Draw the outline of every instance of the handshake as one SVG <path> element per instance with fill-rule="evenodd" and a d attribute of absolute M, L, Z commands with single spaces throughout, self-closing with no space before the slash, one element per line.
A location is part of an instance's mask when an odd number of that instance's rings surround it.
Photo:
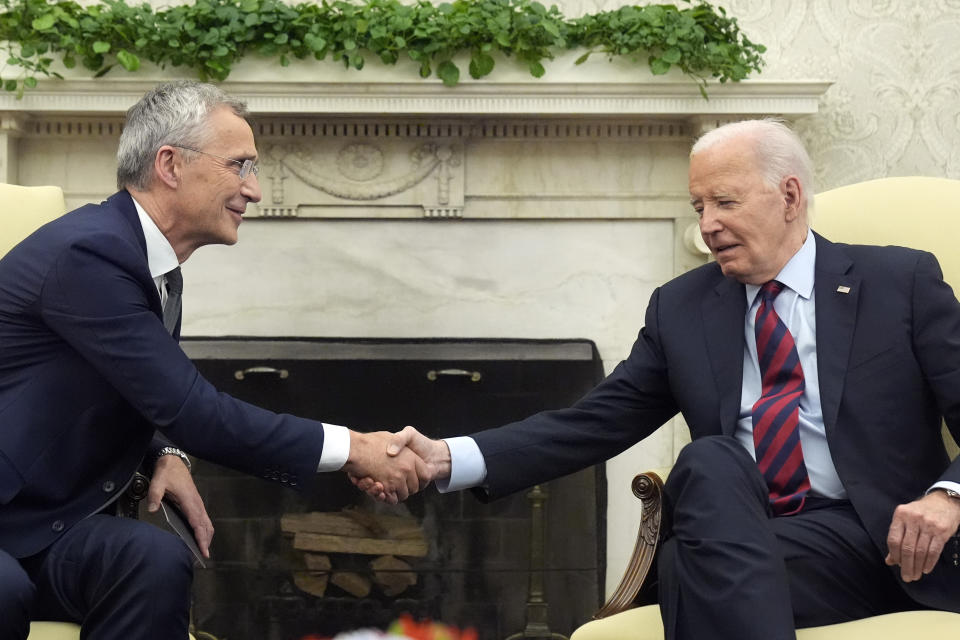
<path fill-rule="evenodd" d="M 377 500 L 394 504 L 407 499 L 411 495 L 426 488 L 433 480 L 449 478 L 452 460 L 446 442 L 428 438 L 409 425 L 396 433 L 382 432 L 363 433 L 350 430 L 350 451 L 348 459 L 343 468 L 355 486 Z"/>

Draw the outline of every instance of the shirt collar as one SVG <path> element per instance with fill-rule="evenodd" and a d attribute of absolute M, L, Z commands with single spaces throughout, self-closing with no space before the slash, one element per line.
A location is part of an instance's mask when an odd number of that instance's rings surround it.
<path fill-rule="evenodd" d="M 777 280 L 806 300 L 810 299 L 813 292 L 816 254 L 816 244 L 814 234 L 808 229 L 806 240 L 799 250 L 795 253 L 774 279 Z M 748 307 L 752 306 L 761 285 L 745 284 Z"/>
<path fill-rule="evenodd" d="M 151 277 L 156 278 L 176 268 L 179 264 L 176 254 L 172 246 L 154 222 L 136 199 L 133 199 L 138 214 L 146 242 L 148 265 Z"/>

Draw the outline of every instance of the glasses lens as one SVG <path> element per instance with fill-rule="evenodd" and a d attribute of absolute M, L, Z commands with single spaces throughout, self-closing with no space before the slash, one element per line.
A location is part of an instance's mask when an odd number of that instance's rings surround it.
<path fill-rule="evenodd" d="M 243 161 L 239 174 L 240 179 L 244 179 L 252 173 L 254 176 L 258 176 L 259 172 L 259 166 L 252 160 L 248 159 Z"/>

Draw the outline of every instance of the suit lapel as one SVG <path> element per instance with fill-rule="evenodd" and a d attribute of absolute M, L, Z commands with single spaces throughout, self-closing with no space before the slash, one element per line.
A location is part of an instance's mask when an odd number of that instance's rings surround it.
<path fill-rule="evenodd" d="M 860 277 L 849 273 L 854 262 L 837 246 L 816 234 L 817 250 L 815 273 L 815 283 L 817 362 L 822 413 L 827 436 L 831 436 L 836 424 L 856 321 L 861 281 Z"/>
<path fill-rule="evenodd" d="M 125 190 L 121 190 L 108 198 L 105 204 L 119 213 L 127 231 L 140 249 L 143 259 L 143 270 L 141 274 L 145 284 L 149 282 L 149 286 L 145 286 L 149 296 L 152 309 L 162 321 L 162 308 L 160 295 L 150 275 L 146 242 L 143 230 L 135 204 L 129 192 Z"/>
<path fill-rule="evenodd" d="M 707 349 L 720 403 L 720 422 L 723 435 L 733 435 L 739 413 L 742 383 L 744 336 L 744 319 L 746 311 L 746 300 L 743 285 L 731 279 L 724 278 L 721 282 L 703 301 L 702 310 Z"/>

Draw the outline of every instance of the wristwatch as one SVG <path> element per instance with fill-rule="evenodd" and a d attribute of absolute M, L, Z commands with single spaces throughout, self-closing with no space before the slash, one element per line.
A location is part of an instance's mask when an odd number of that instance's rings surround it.
<path fill-rule="evenodd" d="M 155 461 L 164 456 L 169 455 L 174 455 L 179 457 L 187 467 L 188 471 L 192 471 L 192 465 L 186 453 L 175 447 L 169 446 L 165 446 L 158 451 L 154 459 Z"/>

